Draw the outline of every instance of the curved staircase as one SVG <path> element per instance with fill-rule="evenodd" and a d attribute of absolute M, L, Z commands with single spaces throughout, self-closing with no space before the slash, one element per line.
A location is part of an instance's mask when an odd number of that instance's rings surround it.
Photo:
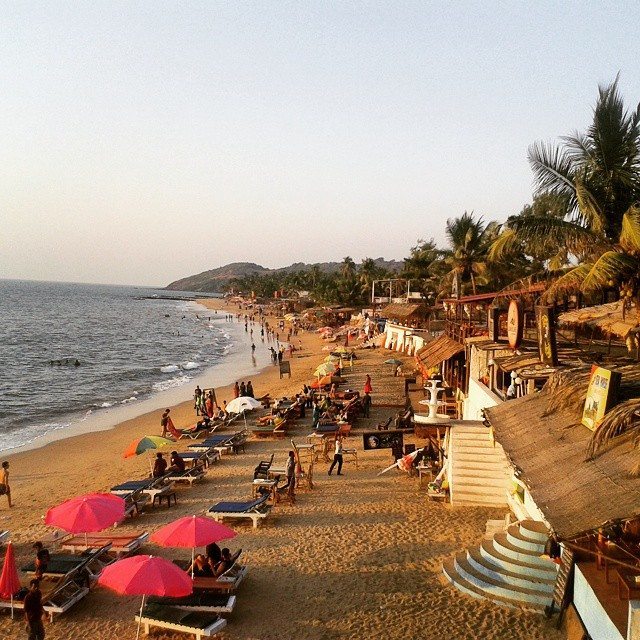
<path fill-rule="evenodd" d="M 473 597 L 488 599 L 500 605 L 512 607 L 522 607 L 541 612 L 551 603 L 558 565 L 545 558 L 541 558 L 548 535 L 546 527 L 541 521 L 525 520 L 511 525 L 503 532 L 495 534 L 492 540 L 484 540 L 480 547 L 461 552 L 443 563 L 443 573 L 456 588 Z"/>

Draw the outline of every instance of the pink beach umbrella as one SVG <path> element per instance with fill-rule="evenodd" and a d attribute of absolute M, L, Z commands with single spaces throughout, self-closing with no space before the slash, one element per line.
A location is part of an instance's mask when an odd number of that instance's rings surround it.
<path fill-rule="evenodd" d="M 85 533 L 99 531 L 123 521 L 125 514 L 125 499 L 111 494 L 94 493 L 70 499 L 48 510 L 45 519 L 46 524 L 58 527 L 70 533 Z"/>
<path fill-rule="evenodd" d="M 192 549 L 192 578 L 193 576 L 193 565 L 195 554 L 195 547 L 205 546 L 211 543 L 235 537 L 237 533 L 232 529 L 209 518 L 194 515 L 181 518 L 163 527 L 152 535 L 151 540 L 162 546 L 171 547 L 183 547 Z"/>
<path fill-rule="evenodd" d="M 8 542 L 1 575 L 0 576 L 0 597 L 5 598 L 10 598 L 11 604 L 11 614 L 12 620 L 14 615 L 13 606 L 13 596 L 21 589 L 21 584 L 16 565 L 14 552 L 12 542 Z"/>
<path fill-rule="evenodd" d="M 151 595 L 166 597 L 180 597 L 190 595 L 193 590 L 193 582 L 187 573 L 171 562 L 162 558 L 146 555 L 139 555 L 120 560 L 106 567 L 99 576 L 98 583 L 122 595 L 142 595 L 142 600 L 136 636 L 136 640 L 139 638 L 143 610 L 146 596 Z"/>

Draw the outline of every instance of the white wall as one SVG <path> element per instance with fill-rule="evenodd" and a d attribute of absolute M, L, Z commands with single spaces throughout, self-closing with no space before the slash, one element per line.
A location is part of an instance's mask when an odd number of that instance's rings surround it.
<path fill-rule="evenodd" d="M 574 590 L 574 605 L 580 617 L 590 636 L 595 640 L 625 640 L 615 625 L 610 619 L 590 586 L 581 571 L 579 565 L 575 565 Z"/>
<path fill-rule="evenodd" d="M 463 420 L 483 420 L 482 409 L 488 408 L 502 403 L 502 399 L 494 393 L 487 387 L 487 386 L 472 377 L 469 380 L 468 394 L 464 401 L 463 412 Z"/>

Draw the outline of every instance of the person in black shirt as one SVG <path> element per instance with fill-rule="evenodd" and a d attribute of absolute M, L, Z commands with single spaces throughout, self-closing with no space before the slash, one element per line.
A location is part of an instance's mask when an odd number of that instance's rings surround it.
<path fill-rule="evenodd" d="M 33 579 L 30 583 L 30 588 L 24 599 L 23 604 L 28 636 L 28 640 L 44 640 L 45 634 L 43 619 L 45 612 L 42 603 L 42 594 L 39 588 L 39 579 Z"/>
<path fill-rule="evenodd" d="M 159 452 L 155 461 L 153 469 L 153 477 L 158 478 L 164 475 L 167 469 L 167 462 L 164 458 L 162 453 Z"/>
<path fill-rule="evenodd" d="M 172 451 L 170 460 L 171 464 L 168 471 L 173 471 L 179 473 L 183 473 L 186 467 L 183 458 L 179 455 L 177 451 Z"/>

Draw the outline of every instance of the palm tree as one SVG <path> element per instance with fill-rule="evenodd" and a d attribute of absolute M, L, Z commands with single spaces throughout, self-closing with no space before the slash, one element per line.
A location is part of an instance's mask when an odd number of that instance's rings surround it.
<path fill-rule="evenodd" d="M 640 106 L 630 113 L 626 108 L 619 93 L 618 78 L 607 87 L 600 87 L 592 122 L 587 131 L 563 138 L 560 146 L 536 142 L 529 150 L 529 158 L 539 192 L 547 192 L 566 198 L 568 211 L 564 217 L 543 214 L 519 217 L 508 222 L 511 239 L 503 244 L 507 249 L 511 242 L 522 242 L 538 251 L 547 251 L 550 258 L 554 253 L 554 247 L 563 246 L 574 259 L 567 271 L 546 291 L 546 297 L 551 300 L 559 294 L 578 290 L 590 292 L 618 286 L 626 299 L 637 298 L 640 273 L 640 148 Z M 495 250 L 493 256 L 500 255 L 503 250 Z"/>
<path fill-rule="evenodd" d="M 462 216 L 447 220 L 446 227 L 446 235 L 450 247 L 444 251 L 445 262 L 449 269 L 447 283 L 456 280 L 463 289 L 465 284 L 470 283 L 474 295 L 477 291 L 478 278 L 486 271 L 486 259 L 490 238 L 494 231 L 494 225 L 486 226 L 482 218 L 475 219 L 473 212 L 469 213 L 465 212 Z"/>

